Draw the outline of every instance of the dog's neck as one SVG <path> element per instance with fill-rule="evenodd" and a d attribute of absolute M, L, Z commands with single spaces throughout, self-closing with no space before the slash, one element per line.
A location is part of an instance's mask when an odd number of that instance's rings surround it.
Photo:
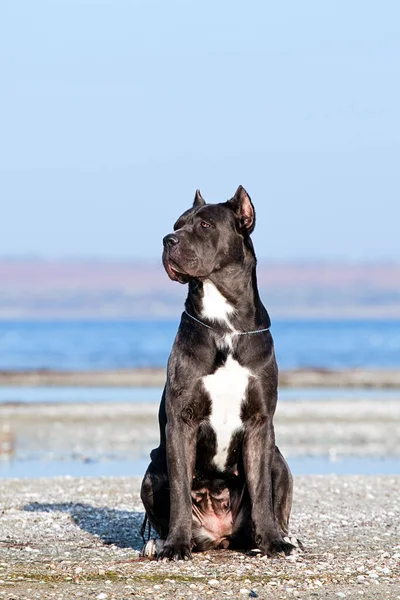
<path fill-rule="evenodd" d="M 244 264 L 227 266 L 213 273 L 207 278 L 203 280 L 192 280 L 189 284 L 189 291 L 185 306 L 190 314 L 213 328 L 232 329 L 239 331 L 249 331 L 270 326 L 270 320 L 267 312 L 260 299 L 258 290 L 256 272 L 256 261 L 253 256 L 251 260 L 247 260 Z"/>

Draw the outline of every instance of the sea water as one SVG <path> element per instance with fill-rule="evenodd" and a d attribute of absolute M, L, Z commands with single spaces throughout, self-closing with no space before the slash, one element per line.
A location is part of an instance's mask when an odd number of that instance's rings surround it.
<path fill-rule="evenodd" d="M 0 325 L 0 369 L 29 369 L 90 370 L 165 366 L 178 326 L 178 321 L 63 321 L 51 322 L 3 321 Z M 398 368 L 400 364 L 400 320 L 274 320 L 271 329 L 274 340 L 279 367 L 283 369 L 309 367 L 333 369 L 354 368 Z"/>
<path fill-rule="evenodd" d="M 0 323 L 0 369 L 24 370 L 29 369 L 89 370 L 165 366 L 176 332 L 178 322 L 164 321 L 110 321 L 92 322 L 86 321 L 42 322 L 8 321 Z M 322 320 L 298 320 L 282 321 L 276 320 L 271 327 L 280 369 L 309 367 L 332 369 L 355 368 L 398 368 L 400 364 L 400 321 Z M 0 387 L 0 402 L 97 402 L 139 402 L 158 403 L 162 391 L 158 388 Z M 64 475 L 142 475 L 149 458 L 143 457 L 132 460 L 90 461 L 70 460 L 61 461 L 31 460 L 0 460 L 0 477 L 30 477 Z M 343 457 L 339 460 L 322 457 L 289 457 L 290 466 L 295 474 L 328 473 L 346 474 L 361 473 L 400 474 L 400 460 L 396 457 L 375 458 L 359 457 Z M 369 398 L 399 398 L 399 390 L 327 389 L 280 389 L 280 401 L 324 400 Z"/>

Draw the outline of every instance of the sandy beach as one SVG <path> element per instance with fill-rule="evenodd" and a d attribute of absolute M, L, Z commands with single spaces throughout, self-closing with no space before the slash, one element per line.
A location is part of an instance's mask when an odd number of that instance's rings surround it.
<path fill-rule="evenodd" d="M 41 404 L 0 404 L 0 439 L 8 435 L 10 442 L 10 459 L 27 461 L 35 457 L 46 461 L 61 460 L 103 461 L 120 459 L 125 460 L 147 459 L 149 453 L 158 443 L 157 403 L 93 404 L 89 403 Z M 277 443 L 287 457 L 313 456 L 326 456 L 334 460 L 347 456 L 370 457 L 400 457 L 400 398 L 381 398 L 350 400 L 342 399 L 338 390 L 336 399 L 324 400 L 287 401 L 278 403 L 275 421 Z"/>
<path fill-rule="evenodd" d="M 60 386 L 121 387 L 125 386 L 142 387 L 162 387 L 165 382 L 165 368 L 138 368 L 132 369 L 85 371 L 60 371 L 43 369 L 35 370 L 0 370 L 0 386 Z M 334 370 L 313 368 L 309 369 L 280 370 L 279 381 L 280 387 L 296 387 L 377 388 L 400 388 L 400 369 L 352 369 Z"/>
<path fill-rule="evenodd" d="M 0 600 L 13 600 L 93 598 L 99 600 L 138 598 L 188 598 L 192 599 L 218 598 L 313 599 L 364 598 L 372 600 L 400 600 L 400 475 L 317 476 L 295 476 L 295 495 L 291 529 L 304 543 L 306 551 L 293 561 L 280 557 L 265 559 L 236 552 L 220 551 L 196 555 L 190 563 L 169 564 L 144 561 L 138 557 L 142 542 L 139 533 L 143 516 L 139 493 L 140 479 L 135 477 L 73 477 L 38 479 L 0 479 Z M 0 405 L 0 440 L 8 444 L 3 460 L 28 465 L 34 457 L 44 465 L 66 461 L 113 466 L 117 460 L 144 461 L 158 440 L 157 402 L 73 403 L 75 391 L 71 390 L 71 402 L 44 403 L 4 402 Z M 367 387 L 358 386 L 357 394 L 349 399 L 349 391 L 338 388 L 329 392 L 329 400 L 316 387 L 313 395 L 305 389 L 302 400 L 279 401 L 275 420 L 277 441 L 287 458 L 326 457 L 333 463 L 357 457 L 368 461 L 376 459 L 400 461 L 400 388 L 374 388 L 372 397 Z M 122 385 L 118 375 L 110 387 Z"/>

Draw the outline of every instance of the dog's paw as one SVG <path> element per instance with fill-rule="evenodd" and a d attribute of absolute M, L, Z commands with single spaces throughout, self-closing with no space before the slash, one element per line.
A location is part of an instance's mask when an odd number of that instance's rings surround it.
<path fill-rule="evenodd" d="M 277 539 L 269 541 L 268 543 L 260 547 L 261 552 L 267 557 L 271 557 L 276 554 L 285 555 L 286 557 L 290 556 L 297 551 L 296 547 L 293 544 L 286 540 L 286 539 Z"/>
<path fill-rule="evenodd" d="M 297 538 L 291 534 L 289 533 L 288 535 L 284 537 L 284 541 L 288 542 L 294 546 L 297 553 L 301 553 L 304 552 L 304 547 L 301 541 Z"/>
<path fill-rule="evenodd" d="M 183 543 L 173 543 L 166 541 L 161 551 L 157 556 L 157 560 L 161 560 L 165 561 L 172 560 L 176 561 L 183 560 L 187 561 L 191 559 L 191 548 L 189 544 Z"/>
<path fill-rule="evenodd" d="M 159 554 L 163 549 L 165 542 L 165 540 L 157 539 L 149 539 L 143 547 L 140 553 L 141 557 L 152 559 L 158 558 Z"/>

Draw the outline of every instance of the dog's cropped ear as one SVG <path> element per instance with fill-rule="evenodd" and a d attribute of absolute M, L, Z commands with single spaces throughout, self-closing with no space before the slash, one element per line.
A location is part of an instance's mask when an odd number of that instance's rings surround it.
<path fill-rule="evenodd" d="M 239 221 L 240 228 L 250 234 L 253 232 L 255 225 L 255 210 L 250 197 L 244 188 L 240 185 L 232 199 L 228 201 L 228 203 L 234 211 Z"/>
<path fill-rule="evenodd" d="M 197 208 L 206 204 L 206 203 L 204 199 L 201 194 L 199 189 L 197 189 L 195 195 L 194 201 L 193 204 L 193 208 Z"/>

